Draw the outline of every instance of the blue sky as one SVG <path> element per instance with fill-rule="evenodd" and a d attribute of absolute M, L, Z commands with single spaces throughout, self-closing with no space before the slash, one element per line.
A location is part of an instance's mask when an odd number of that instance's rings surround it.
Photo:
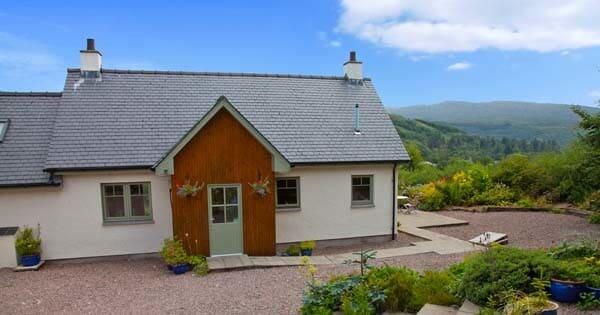
<path fill-rule="evenodd" d="M 555 0 L 531 0 L 531 5 L 512 0 L 492 1 L 485 7 L 472 0 L 441 2 L 433 5 L 414 0 L 382 1 L 369 0 L 315 1 L 212 1 L 193 3 L 173 1 L 166 2 L 82 1 L 69 3 L 12 1 L 0 7 L 0 90 L 17 91 L 62 90 L 67 67 L 78 67 L 79 55 L 87 37 L 95 38 L 97 47 L 103 54 L 104 68 L 284 73 L 340 75 L 349 50 L 356 50 L 364 66 L 365 75 L 372 78 L 385 105 L 396 106 L 433 103 L 448 100 L 484 101 L 497 100 L 513 100 L 591 105 L 600 97 L 600 22 L 590 14 L 599 10 L 598 5 L 576 0 L 568 7 Z"/>

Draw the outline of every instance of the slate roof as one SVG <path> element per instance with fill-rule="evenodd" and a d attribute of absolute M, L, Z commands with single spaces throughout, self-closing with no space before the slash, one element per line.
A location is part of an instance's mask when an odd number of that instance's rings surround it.
<path fill-rule="evenodd" d="M 122 168 L 147 168 L 153 166 L 215 103 L 220 96 L 225 96 L 292 164 L 315 163 L 372 162 L 409 160 L 408 155 L 370 80 L 366 78 L 362 84 L 353 84 L 341 77 L 253 74 L 188 72 L 103 70 L 101 80 L 90 79 L 82 80 L 79 69 L 69 69 L 45 166 L 48 170 Z M 354 135 L 354 106 L 360 103 L 360 121 L 362 134 Z"/>
<path fill-rule="evenodd" d="M 43 185 L 50 183 L 49 173 L 43 171 L 47 155 L 48 146 L 50 142 L 56 111 L 60 102 L 60 93 L 26 93 L 0 92 L 0 119 L 9 119 L 9 126 L 3 140 L 0 144 L 0 186 Z"/>

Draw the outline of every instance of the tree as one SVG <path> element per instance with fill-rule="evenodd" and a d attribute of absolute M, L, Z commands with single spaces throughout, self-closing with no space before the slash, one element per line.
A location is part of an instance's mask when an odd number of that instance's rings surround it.
<path fill-rule="evenodd" d="M 424 161 L 424 159 L 421 152 L 419 148 L 415 143 L 411 142 L 407 142 L 405 147 L 411 159 L 410 165 L 412 169 L 417 166 L 422 162 Z"/>

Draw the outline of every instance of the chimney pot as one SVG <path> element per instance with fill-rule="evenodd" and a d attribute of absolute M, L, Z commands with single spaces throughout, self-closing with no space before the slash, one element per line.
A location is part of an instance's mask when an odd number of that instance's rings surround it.
<path fill-rule="evenodd" d="M 87 46 L 86 50 L 93 51 L 97 50 L 95 48 L 95 40 L 92 38 L 88 38 L 87 41 Z"/>
<path fill-rule="evenodd" d="M 351 62 L 356 62 L 356 52 L 354 51 L 350 51 L 349 60 Z"/>

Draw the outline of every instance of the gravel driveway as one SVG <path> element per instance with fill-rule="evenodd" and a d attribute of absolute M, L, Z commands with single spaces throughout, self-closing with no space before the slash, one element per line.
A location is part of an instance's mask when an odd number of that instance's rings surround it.
<path fill-rule="evenodd" d="M 298 267 L 290 267 L 244 270 L 212 273 L 202 279 L 189 274 L 178 276 L 171 275 L 158 258 L 80 263 L 49 263 L 37 272 L 15 273 L 8 269 L 0 269 L 0 314 L 61 313 L 142 313 L 146 314 L 169 313 L 228 314 L 295 314 L 300 306 L 305 279 Z M 508 232 L 512 244 L 523 246 L 537 246 L 546 247 L 564 237 L 580 237 L 590 232 L 594 235 L 598 235 L 600 227 L 587 224 L 583 219 L 570 216 L 541 213 L 466 213 L 456 212 L 443 214 L 468 220 L 472 225 L 435 230 L 461 238 L 491 227 L 495 230 Z M 397 264 L 420 270 L 445 267 L 461 260 L 464 254 L 444 255 L 429 253 L 378 260 L 376 264 Z M 357 272 L 357 266 L 319 266 L 320 277 L 326 278 L 334 274 Z M 530 241 L 531 236 L 538 238 L 535 242 Z M 544 224 L 551 224 L 551 228 L 543 227 Z M 567 314 L 574 314 L 572 307 Z"/>

